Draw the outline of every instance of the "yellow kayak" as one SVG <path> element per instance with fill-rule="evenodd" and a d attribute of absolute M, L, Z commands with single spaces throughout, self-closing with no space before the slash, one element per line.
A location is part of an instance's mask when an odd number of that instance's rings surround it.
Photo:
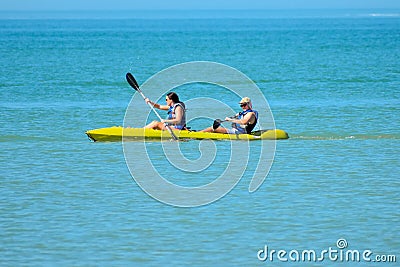
<path fill-rule="evenodd" d="M 120 126 L 113 126 L 115 127 L 102 128 L 86 131 L 87 136 L 94 141 L 121 141 L 123 136 L 124 141 L 128 140 L 159 139 L 168 139 L 172 138 L 171 134 L 165 130 L 164 131 L 151 129 L 137 128 L 124 128 Z M 201 139 L 224 140 L 271 140 L 288 139 L 289 137 L 285 131 L 277 129 L 273 129 L 271 130 L 264 130 L 256 131 L 250 134 L 231 134 L 213 133 L 182 130 L 175 130 L 174 133 L 178 139 Z"/>

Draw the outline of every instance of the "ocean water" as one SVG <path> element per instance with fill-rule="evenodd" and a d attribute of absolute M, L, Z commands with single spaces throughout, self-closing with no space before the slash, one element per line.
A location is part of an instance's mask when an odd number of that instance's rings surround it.
<path fill-rule="evenodd" d="M 400 11 L 351 11 L 320 14 L 316 12 L 295 15 L 291 12 L 237 13 L 208 18 L 206 13 L 199 13 L 196 19 L 190 19 L 190 14 L 141 16 L 124 13 L 95 13 L 41 14 L 1 13 L 0 28 L 0 143 L 2 150 L 0 157 L 0 266 L 256 266 L 268 265 L 321 266 L 396 265 L 396 263 L 346 262 L 341 258 L 310 261 L 289 259 L 289 251 L 315 250 L 319 257 L 321 251 L 331 248 L 344 253 L 348 250 L 372 250 L 371 260 L 381 255 L 387 261 L 400 260 L 400 185 L 399 180 L 400 122 Z M 257 159 L 233 158 L 233 166 L 249 166 L 234 189 L 218 201 L 197 208 L 181 208 L 164 204 L 147 195 L 133 179 L 126 164 L 122 143 L 92 143 L 85 136 L 86 130 L 123 124 L 126 110 L 134 93 L 125 80 L 125 72 L 132 72 L 141 84 L 158 72 L 173 65 L 192 61 L 210 61 L 225 64 L 241 71 L 256 83 L 268 101 L 277 127 L 288 132 L 291 139 L 276 142 L 275 158 L 267 178 L 256 192 L 248 193 L 248 185 Z M 158 142 L 146 143 L 158 171 L 164 170 L 174 183 L 189 186 L 207 184 L 221 173 L 229 160 L 229 142 L 189 141 L 180 144 L 181 153 L 192 161 L 217 148 L 215 159 L 203 173 L 183 173 L 167 162 Z M 176 89 L 182 100 L 204 96 L 221 100 L 236 110 L 238 97 L 208 85 L 191 84 Z M 263 262 L 256 256 L 266 245 L 270 251 L 286 250 L 286 264 L 274 253 Z M 195 130 L 208 126 L 213 121 L 199 120 L 190 124 Z M 341 239 L 347 240 L 347 248 L 338 248 L 336 242 Z M 138 171 L 145 173 L 142 160 L 136 162 Z M 261 142 L 251 142 L 248 146 L 255 151 Z M 204 114 L 216 108 L 204 103 Z M 150 112 L 144 104 L 138 106 L 138 112 Z"/>

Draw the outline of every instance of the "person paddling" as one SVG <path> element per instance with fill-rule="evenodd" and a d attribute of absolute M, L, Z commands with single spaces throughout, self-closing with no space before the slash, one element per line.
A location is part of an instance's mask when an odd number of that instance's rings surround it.
<path fill-rule="evenodd" d="M 186 128 L 186 119 L 185 104 L 179 100 L 178 96 L 175 92 L 171 92 L 166 95 L 166 105 L 162 105 L 155 103 L 151 101 L 147 98 L 145 99 L 146 103 L 150 104 L 154 107 L 161 110 L 168 110 L 168 118 L 164 120 L 158 121 L 153 121 L 149 124 L 144 127 L 145 128 L 164 130 L 166 129 L 165 123 L 169 125 L 174 130 L 180 130 Z"/>
<path fill-rule="evenodd" d="M 243 111 L 237 114 L 233 117 L 226 117 L 224 121 L 228 121 L 232 122 L 232 128 L 230 129 L 225 128 L 220 125 L 221 121 L 215 120 L 214 125 L 203 130 L 200 132 L 213 132 L 231 134 L 248 134 L 252 132 L 257 123 L 258 119 L 258 112 L 252 109 L 252 105 L 250 97 L 244 97 L 239 103 Z"/>

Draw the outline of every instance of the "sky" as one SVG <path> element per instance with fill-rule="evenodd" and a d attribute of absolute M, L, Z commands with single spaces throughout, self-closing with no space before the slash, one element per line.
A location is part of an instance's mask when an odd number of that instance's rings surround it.
<path fill-rule="evenodd" d="M 178 10 L 183 9 L 240 9 L 333 9 L 356 8 L 365 8 L 400 9 L 400 0 L 163 0 L 71 0 L 0 0 L 0 10 L 19 10 L 23 11 L 40 10 L 46 11 L 50 10 L 144 10 L 149 9 L 153 10 L 176 9 Z"/>

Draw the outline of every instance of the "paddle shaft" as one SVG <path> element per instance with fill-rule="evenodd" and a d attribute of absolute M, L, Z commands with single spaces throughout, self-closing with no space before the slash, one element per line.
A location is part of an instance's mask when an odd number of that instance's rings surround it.
<path fill-rule="evenodd" d="M 161 122 L 162 118 L 161 117 L 150 102 L 147 103 L 149 106 L 157 116 Z M 148 98 L 143 94 L 141 90 L 139 90 L 141 89 L 137 90 L 141 95 L 143 98 L 144 99 Z M 166 126 L 169 128 L 169 127 L 167 124 Z"/>
<path fill-rule="evenodd" d="M 142 96 L 144 100 L 147 98 L 140 89 L 137 82 L 136 81 L 131 73 L 127 73 L 126 76 L 128 83 Z M 164 122 L 164 124 L 174 140 L 178 140 L 178 139 L 174 133 L 173 132 L 173 131 L 168 124 Z M 156 114 L 160 121 L 163 119 L 161 117 L 150 102 L 148 102 L 148 104 L 155 114 Z"/>
<path fill-rule="evenodd" d="M 222 122 L 225 122 L 229 120 L 225 120 L 217 119 L 215 120 L 214 120 L 212 128 L 214 129 L 212 130 L 215 130 L 220 126 Z M 235 118 L 233 117 L 235 116 L 231 117 L 229 118 Z"/>

